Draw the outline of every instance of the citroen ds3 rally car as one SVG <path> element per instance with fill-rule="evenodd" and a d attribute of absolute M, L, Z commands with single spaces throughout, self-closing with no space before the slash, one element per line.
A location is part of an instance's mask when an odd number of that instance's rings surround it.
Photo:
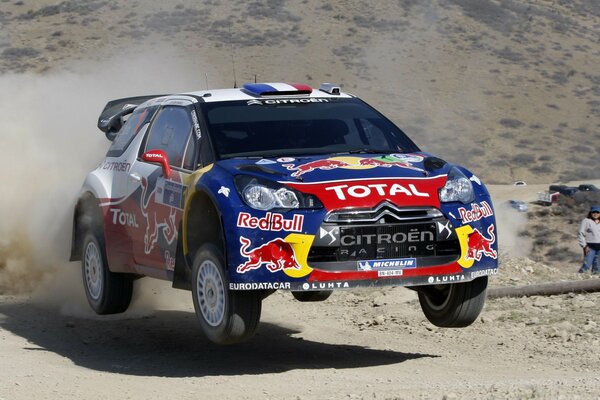
<path fill-rule="evenodd" d="M 421 151 L 400 129 L 369 105 L 329 83 L 317 90 L 301 84 L 256 83 L 233 89 L 211 90 L 183 94 L 127 98 L 108 102 L 97 123 L 112 143 L 103 162 L 87 176 L 75 208 L 71 260 L 81 260 L 84 286 L 89 303 L 98 314 L 123 313 L 130 303 L 134 279 L 146 276 L 172 281 L 173 287 L 191 290 L 197 316 L 207 338 L 218 343 L 232 343 L 251 338 L 260 320 L 261 300 L 276 290 L 289 290 L 298 301 L 324 301 L 336 289 L 391 285 L 406 286 L 417 291 L 423 312 L 432 323 L 441 327 L 464 327 L 474 322 L 484 305 L 488 276 L 497 272 L 497 245 L 494 212 L 488 191 L 479 179 L 468 170 Z"/>

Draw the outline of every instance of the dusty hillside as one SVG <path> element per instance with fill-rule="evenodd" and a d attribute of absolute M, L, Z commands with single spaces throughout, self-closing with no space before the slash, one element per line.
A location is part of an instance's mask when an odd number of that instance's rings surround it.
<path fill-rule="evenodd" d="M 459 160 L 473 168 L 489 182 L 506 183 L 519 179 L 542 182 L 595 178 L 600 165 L 598 147 L 589 145 L 600 138 L 600 45 L 600 3 L 593 0 L 561 1 L 457 0 L 373 2 L 351 1 L 180 1 L 168 2 L 152 0 L 120 2 L 103 0 L 68 1 L 2 1 L 0 9 L 0 71 L 46 73 L 65 69 L 92 70 L 95 63 L 120 62 L 143 55 L 150 69 L 176 58 L 182 67 L 159 85 L 164 92 L 203 88 L 232 86 L 234 64 L 238 84 L 249 80 L 306 82 L 317 86 L 322 81 L 336 81 L 383 110 L 425 148 L 451 160 Z M 129 95 L 124 88 L 114 96 Z M 183 88 L 180 74 L 187 75 Z M 171 75 L 162 70 L 161 79 Z"/>

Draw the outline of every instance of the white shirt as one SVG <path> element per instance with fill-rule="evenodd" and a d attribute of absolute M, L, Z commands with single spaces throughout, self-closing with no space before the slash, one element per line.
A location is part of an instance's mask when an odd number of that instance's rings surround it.
<path fill-rule="evenodd" d="M 600 224 L 589 218 L 584 218 L 581 223 L 578 235 L 578 242 L 581 247 L 585 247 L 589 243 L 600 243 Z"/>

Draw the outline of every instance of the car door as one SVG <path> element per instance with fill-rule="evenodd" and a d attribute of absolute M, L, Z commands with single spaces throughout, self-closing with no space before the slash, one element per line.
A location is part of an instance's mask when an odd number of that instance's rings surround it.
<path fill-rule="evenodd" d="M 196 166 L 198 142 L 193 129 L 192 115 L 195 111 L 192 106 L 172 105 L 167 104 L 160 109 L 149 128 L 138 158 L 131 168 L 130 177 L 130 185 L 137 185 L 140 194 L 137 206 L 142 217 L 136 229 L 132 232 L 134 260 L 138 269 L 145 274 L 166 277 L 174 268 L 179 226 L 182 218 L 185 195 L 190 175 Z M 164 155 L 169 164 L 167 168 L 148 156 L 158 154 Z M 149 271 L 144 268 L 154 269 Z"/>

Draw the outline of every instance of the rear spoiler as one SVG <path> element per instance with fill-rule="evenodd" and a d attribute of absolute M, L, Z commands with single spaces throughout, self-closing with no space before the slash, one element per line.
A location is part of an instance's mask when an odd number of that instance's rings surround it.
<path fill-rule="evenodd" d="M 133 112 L 137 106 L 151 99 L 164 96 L 165 95 L 148 95 L 146 96 L 141 96 L 125 98 L 113 100 L 107 103 L 99 117 L 98 122 L 98 128 L 105 133 L 106 137 L 112 142 L 123 125 L 123 117 Z"/>

